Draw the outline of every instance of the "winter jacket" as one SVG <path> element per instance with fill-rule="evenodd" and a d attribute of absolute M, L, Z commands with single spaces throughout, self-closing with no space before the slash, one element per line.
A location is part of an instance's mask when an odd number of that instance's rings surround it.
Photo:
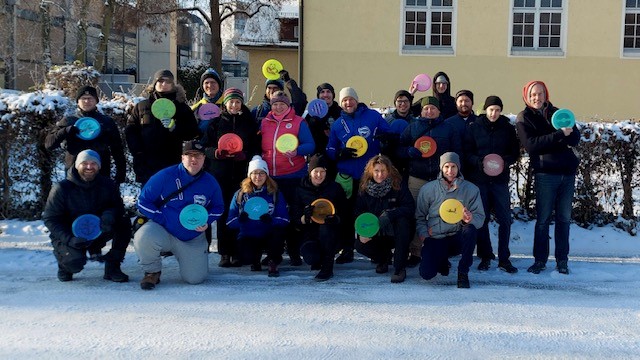
<path fill-rule="evenodd" d="M 314 153 L 325 153 L 331 126 L 340 116 L 342 110 L 338 104 L 334 101 L 329 107 L 327 114 L 322 118 L 315 117 L 308 114 L 305 118 L 308 124 L 315 143 L 315 148 Z"/>
<path fill-rule="evenodd" d="M 295 113 L 292 107 L 289 111 L 282 120 L 277 120 L 271 112 L 263 119 L 260 130 L 262 138 L 261 143 L 262 153 L 262 157 L 266 162 L 268 166 L 270 176 L 280 178 L 293 178 L 306 176 L 307 168 L 304 156 L 310 154 L 314 151 L 315 145 L 306 121 Z M 294 134 L 298 139 L 298 147 L 296 150 L 296 155 L 290 158 L 276 149 L 276 141 L 282 134 Z"/>
<path fill-rule="evenodd" d="M 291 106 L 295 111 L 296 115 L 301 116 L 303 115 L 307 103 L 307 99 L 306 95 L 293 79 L 286 82 L 285 87 L 291 96 Z M 265 95 L 261 104 L 255 107 L 250 111 L 258 126 L 271 110 L 270 99 Z"/>
<path fill-rule="evenodd" d="M 389 125 L 392 133 L 401 134 L 408 125 L 416 119 L 410 112 L 406 116 L 402 116 L 397 113 L 397 110 L 395 110 L 391 113 L 384 116 L 385 119 Z"/>
<path fill-rule="evenodd" d="M 191 106 L 191 108 L 198 123 L 198 126 L 201 136 L 204 136 L 210 123 L 214 120 L 212 119 L 206 120 L 200 119 L 199 114 L 198 116 L 198 111 L 201 106 L 205 104 L 212 103 L 218 106 L 222 110 L 224 109 L 223 102 L 222 104 L 223 98 L 219 97 L 217 101 L 213 101 L 213 99 L 208 97 L 206 94 L 203 94 L 203 98 Z"/>
<path fill-rule="evenodd" d="M 337 170 L 341 173 L 348 175 L 356 179 L 360 179 L 367 163 L 370 158 L 380 153 L 381 149 L 380 141 L 374 138 L 376 135 L 390 132 L 390 128 L 388 124 L 381 115 L 377 111 L 370 109 L 363 103 L 359 103 L 356 110 L 353 114 L 348 114 L 342 110 L 339 120 L 338 118 L 331 127 L 326 152 L 329 157 L 337 162 Z M 357 135 L 362 136 L 367 140 L 368 148 L 366 152 L 360 157 L 349 159 L 338 159 L 339 152 L 346 147 L 346 143 L 351 137 Z"/>
<path fill-rule="evenodd" d="M 191 140 L 199 135 L 198 125 L 192 111 L 186 103 L 186 96 L 183 88 L 177 85 L 177 91 L 166 93 L 151 92 L 149 98 L 136 104 L 128 118 L 125 132 L 127 144 L 133 157 L 133 164 L 137 182 L 145 183 L 155 173 L 169 166 L 177 164 L 181 161 L 182 147 L 183 141 Z M 175 128 L 171 131 L 163 126 L 160 120 L 153 116 L 151 109 L 153 102 L 161 98 L 166 98 L 172 100 L 176 107 L 175 122 Z"/>
<path fill-rule="evenodd" d="M 518 136 L 522 145 L 529 154 L 531 167 L 535 173 L 547 173 L 554 174 L 575 175 L 579 163 L 579 159 L 574 152 L 572 148 L 578 145 L 580 138 L 578 127 L 574 125 L 572 134 L 565 136 L 561 129 L 556 130 L 551 124 L 551 118 L 557 109 L 550 103 L 546 103 L 543 111 L 537 111 L 529 107 L 527 107 L 517 115 L 516 126 Z"/>
<path fill-rule="evenodd" d="M 164 169 L 152 176 L 142 189 L 137 204 L 138 210 L 145 216 L 164 227 L 167 231 L 181 241 L 189 241 L 199 236 L 201 232 L 186 229 L 179 221 L 180 212 L 188 205 L 197 204 L 205 207 L 208 212 L 207 225 L 221 217 L 224 209 L 224 204 L 220 187 L 215 178 L 204 170 L 195 176 L 190 175 L 181 163 Z M 172 198 L 162 207 L 158 206 L 161 201 L 166 198 L 179 188 L 183 187 L 193 181 L 197 181 Z"/>
<path fill-rule="evenodd" d="M 467 127 L 477 119 L 477 116 L 473 112 L 467 117 L 466 121 L 459 113 L 448 118 L 445 118 L 445 122 L 450 123 L 454 129 L 459 135 L 460 139 L 465 139 L 465 134 Z"/>
<path fill-rule="evenodd" d="M 123 144 L 118 127 L 113 119 L 101 113 L 96 109 L 87 113 L 78 109 L 75 115 L 65 117 L 61 120 L 57 122 L 47 135 L 45 141 L 45 146 L 48 150 L 52 150 L 61 147 L 65 150 L 65 169 L 73 168 L 76 156 L 80 152 L 86 149 L 91 149 L 95 151 L 100 155 L 101 161 L 101 167 L 100 174 L 107 177 L 111 177 L 111 158 L 113 157 L 116 169 L 115 181 L 118 183 L 124 182 L 126 177 L 126 163 Z M 84 140 L 76 135 L 69 135 L 68 128 L 74 125 L 78 119 L 84 117 L 90 117 L 96 120 L 100 123 L 100 133 L 95 139 L 89 140 Z"/>
<path fill-rule="evenodd" d="M 399 190 L 391 189 L 384 197 L 374 197 L 368 194 L 366 191 L 358 194 L 355 210 L 355 215 L 358 216 L 363 213 L 368 212 L 373 214 L 379 217 L 384 211 L 392 222 L 401 217 L 404 217 L 410 219 L 414 216 L 415 208 L 415 203 L 411 194 L 404 184 Z"/>
<path fill-rule="evenodd" d="M 286 202 L 282 193 L 278 190 L 276 194 L 271 194 L 267 192 L 266 185 L 264 187 L 251 193 L 243 194 L 239 204 L 237 200 L 239 189 L 234 195 L 230 203 L 227 224 L 230 228 L 239 230 L 239 237 L 261 237 L 270 232 L 273 227 L 283 227 L 289 223 L 289 217 Z M 240 213 L 244 211 L 244 206 L 248 199 L 256 196 L 265 199 L 269 205 L 268 213 L 272 220 L 269 224 L 259 220 L 248 219 L 242 223 L 239 218 Z"/>
<path fill-rule="evenodd" d="M 509 170 L 510 166 L 516 162 L 520 154 L 520 146 L 514 127 L 508 118 L 502 115 L 493 123 L 485 115 L 481 115 L 476 121 L 468 125 L 465 134 L 464 148 L 465 160 L 464 174 L 467 179 L 475 184 L 484 183 L 501 183 L 505 184 L 509 182 L 510 176 Z M 489 154 L 497 154 L 501 156 L 504 161 L 504 169 L 502 173 L 496 176 L 490 176 L 486 174 L 483 169 L 483 158 Z"/>
<path fill-rule="evenodd" d="M 442 117 L 434 119 L 427 119 L 421 117 L 410 124 L 403 132 L 400 137 L 399 146 L 397 150 L 399 157 L 409 158 L 409 168 L 409 175 L 418 178 L 429 181 L 435 179 L 440 171 L 440 167 L 439 160 L 441 155 L 447 152 L 455 152 L 460 155 L 462 151 L 461 139 L 450 124 L 444 121 Z M 410 158 L 408 152 L 409 147 L 414 147 L 416 139 L 426 135 L 433 138 L 436 143 L 436 152 L 431 156 L 427 158 Z"/>
<path fill-rule="evenodd" d="M 469 223 L 478 229 L 483 225 L 485 219 L 485 215 L 481 198 L 480 192 L 477 186 L 467 181 L 460 174 L 457 178 L 453 187 L 449 189 L 445 179 L 440 174 L 437 179 L 429 182 L 421 188 L 417 198 L 417 203 L 415 215 L 416 219 L 416 229 L 418 236 L 426 238 L 429 237 L 438 239 L 453 235 L 462 230 L 462 221 L 455 224 L 451 224 L 444 222 L 440 216 L 439 211 L 441 204 L 448 199 L 456 199 L 460 201 L 464 207 L 472 213 L 472 221 Z"/>
<path fill-rule="evenodd" d="M 309 176 L 302 179 L 296 192 L 295 201 L 291 206 L 292 222 L 301 226 L 320 226 L 316 223 L 302 225 L 301 219 L 304 214 L 304 209 L 317 199 L 321 198 L 329 200 L 334 206 L 337 216 L 340 217 L 345 208 L 346 198 L 343 188 L 332 179 L 326 177 L 324 182 L 318 186 L 313 185 Z"/>
<path fill-rule="evenodd" d="M 437 72 L 433 77 L 433 81 L 434 83 L 432 87 L 433 95 L 431 95 L 435 97 L 439 100 L 441 116 L 446 119 L 457 114 L 457 110 L 456 103 L 455 99 L 451 95 L 451 83 L 450 79 L 446 73 L 442 72 Z M 442 94 L 438 93 L 435 86 L 435 82 L 437 78 L 441 75 L 445 77 L 449 83 L 446 91 Z M 421 112 L 422 108 L 421 102 L 424 97 L 419 99 L 412 105 L 411 110 L 415 117 L 421 116 Z"/>
<path fill-rule="evenodd" d="M 252 156 L 260 153 L 260 138 L 258 134 L 258 129 L 247 107 L 243 105 L 240 114 L 233 115 L 229 113 L 224 109 L 218 118 L 212 119 L 202 140 L 208 161 L 208 166 L 207 171 L 215 177 L 223 190 L 233 192 L 237 189 L 241 182 L 247 175 L 248 162 L 251 160 Z M 244 160 L 240 157 L 230 158 L 217 158 L 216 155 L 219 140 L 223 135 L 233 133 L 237 135 L 242 139 Z"/>
<path fill-rule="evenodd" d="M 76 169 L 72 167 L 67 172 L 66 179 L 54 184 L 48 197 L 42 217 L 45 225 L 50 232 L 52 243 L 61 242 L 66 245 L 73 236 L 72 229 L 72 222 L 81 215 L 92 214 L 101 217 L 106 214 L 117 220 L 124 215 L 124 205 L 118 188 L 114 181 L 102 175 L 97 175 L 93 181 L 87 182 L 81 179 Z"/>

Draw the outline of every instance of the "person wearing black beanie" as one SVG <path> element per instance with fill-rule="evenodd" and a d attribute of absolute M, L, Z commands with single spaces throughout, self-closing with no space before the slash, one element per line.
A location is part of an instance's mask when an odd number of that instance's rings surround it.
<path fill-rule="evenodd" d="M 328 112 L 324 117 L 320 118 L 307 114 L 305 118 L 309 126 L 316 145 L 315 150 L 316 153 L 325 153 L 328 139 L 329 130 L 334 121 L 340 117 L 341 109 L 339 105 L 335 100 L 335 88 L 330 84 L 325 82 L 317 86 L 317 98 L 324 101 L 328 107 Z M 335 176 L 335 172 L 333 172 L 333 166 L 331 166 L 330 173 Z"/>

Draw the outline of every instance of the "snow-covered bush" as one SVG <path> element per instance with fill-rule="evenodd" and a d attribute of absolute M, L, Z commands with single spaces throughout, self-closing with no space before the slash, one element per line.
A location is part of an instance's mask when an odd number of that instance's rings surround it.
<path fill-rule="evenodd" d="M 69 64 L 52 66 L 46 76 L 47 82 L 45 85 L 45 89 L 54 90 L 60 90 L 64 91 L 65 95 L 69 97 L 74 98 L 77 91 L 80 87 L 86 85 L 97 86 L 101 74 L 91 66 L 87 66 L 77 61 Z"/>
<path fill-rule="evenodd" d="M 187 98 L 191 103 L 195 102 L 198 91 L 200 85 L 199 83 L 201 74 L 207 69 L 209 68 L 209 64 L 200 60 L 190 60 L 186 65 L 182 66 L 177 70 L 178 74 L 177 75 L 178 81 L 184 88 L 186 92 Z"/>

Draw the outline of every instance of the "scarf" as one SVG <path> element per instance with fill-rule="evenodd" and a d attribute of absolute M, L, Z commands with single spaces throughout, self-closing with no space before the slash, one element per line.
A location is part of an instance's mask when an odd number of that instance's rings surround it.
<path fill-rule="evenodd" d="M 392 180 L 389 176 L 388 178 L 384 180 L 380 183 L 376 183 L 375 181 L 371 180 L 367 185 L 366 192 L 371 196 L 376 198 L 380 198 L 386 196 L 390 191 L 392 187 Z"/>

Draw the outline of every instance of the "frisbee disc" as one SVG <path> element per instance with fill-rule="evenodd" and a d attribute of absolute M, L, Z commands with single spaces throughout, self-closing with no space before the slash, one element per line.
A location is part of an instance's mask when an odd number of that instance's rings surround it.
<path fill-rule="evenodd" d="M 500 155 L 496 154 L 487 154 L 483 159 L 483 170 L 487 176 L 495 176 L 499 175 L 503 172 L 504 168 L 504 161 Z"/>
<path fill-rule="evenodd" d="M 72 226 L 72 232 L 74 236 L 86 239 L 90 241 L 94 240 L 99 237 L 102 233 L 100 227 L 101 222 L 100 217 L 93 214 L 85 214 L 78 217 L 73 221 Z"/>
<path fill-rule="evenodd" d="M 165 119 L 172 119 L 176 112 L 176 108 L 174 103 L 170 99 L 161 98 L 153 102 L 151 109 L 153 116 L 160 120 Z"/>
<path fill-rule="evenodd" d="M 249 219 L 255 220 L 259 220 L 260 216 L 268 212 L 269 208 L 269 204 L 265 199 L 258 196 L 256 196 L 247 200 L 244 206 L 244 210 L 248 215 Z"/>
<path fill-rule="evenodd" d="M 78 130 L 77 137 L 83 140 L 92 140 L 96 138 L 100 134 L 101 130 L 101 126 L 99 122 L 95 119 L 90 117 L 82 117 L 76 121 L 74 125 Z"/>
<path fill-rule="evenodd" d="M 208 103 L 201 105 L 198 109 L 198 115 L 201 120 L 210 120 L 220 116 L 220 112 L 221 114 L 220 108 L 216 105 L 212 103 Z"/>
<path fill-rule="evenodd" d="M 356 135 L 357 136 L 353 136 L 347 140 L 346 145 L 346 146 L 350 148 L 354 148 L 356 151 L 356 157 L 360 157 L 365 154 L 368 148 L 368 144 L 366 139 L 362 136 Z"/>
<path fill-rule="evenodd" d="M 181 211 L 179 215 L 179 221 L 183 227 L 189 230 L 195 230 L 196 228 L 207 224 L 208 216 L 208 212 L 204 206 L 197 204 L 191 204 L 184 207 Z"/>
<path fill-rule="evenodd" d="M 432 156 L 436 153 L 437 149 L 437 145 L 434 139 L 428 136 L 422 136 L 415 141 L 414 146 L 416 148 L 422 153 L 422 158 L 427 158 Z"/>
<path fill-rule="evenodd" d="M 228 151 L 230 153 L 236 153 L 243 150 L 243 142 L 241 138 L 237 134 L 233 133 L 228 133 L 221 136 L 218 141 L 218 147 L 219 149 Z"/>
<path fill-rule="evenodd" d="M 272 80 L 276 80 L 280 78 L 279 72 L 284 69 L 283 65 L 279 61 L 275 59 L 269 59 L 263 63 L 262 68 L 262 72 L 265 78 Z"/>
<path fill-rule="evenodd" d="M 450 198 L 444 201 L 441 205 L 439 209 L 439 214 L 443 221 L 450 224 L 455 224 L 461 221 L 463 217 L 463 205 L 459 200 Z"/>
<path fill-rule="evenodd" d="M 325 220 L 327 216 L 335 214 L 335 208 L 331 201 L 323 198 L 318 198 L 311 203 L 312 206 L 314 206 L 311 218 L 315 223 L 324 224 Z"/>
<path fill-rule="evenodd" d="M 426 91 L 431 88 L 432 81 L 428 74 L 419 74 L 414 78 L 413 82 L 415 83 L 417 91 Z"/>
<path fill-rule="evenodd" d="M 355 226 L 356 233 L 361 236 L 370 238 L 374 236 L 378 233 L 379 229 L 379 222 L 378 217 L 371 213 L 361 213 L 356 219 L 354 224 Z"/>
<path fill-rule="evenodd" d="M 278 151 L 282 153 L 286 153 L 286 152 L 295 150 L 298 146 L 298 139 L 295 135 L 291 134 L 283 134 L 277 138 L 275 146 Z"/>
<path fill-rule="evenodd" d="M 571 110 L 565 109 L 559 109 L 553 114 L 552 119 L 552 124 L 555 129 L 568 128 L 572 128 L 575 124 L 575 117 Z"/>
<path fill-rule="evenodd" d="M 308 103 L 307 110 L 308 114 L 315 117 L 322 118 L 328 113 L 328 107 L 327 103 L 323 100 L 321 99 L 315 99 Z"/>

